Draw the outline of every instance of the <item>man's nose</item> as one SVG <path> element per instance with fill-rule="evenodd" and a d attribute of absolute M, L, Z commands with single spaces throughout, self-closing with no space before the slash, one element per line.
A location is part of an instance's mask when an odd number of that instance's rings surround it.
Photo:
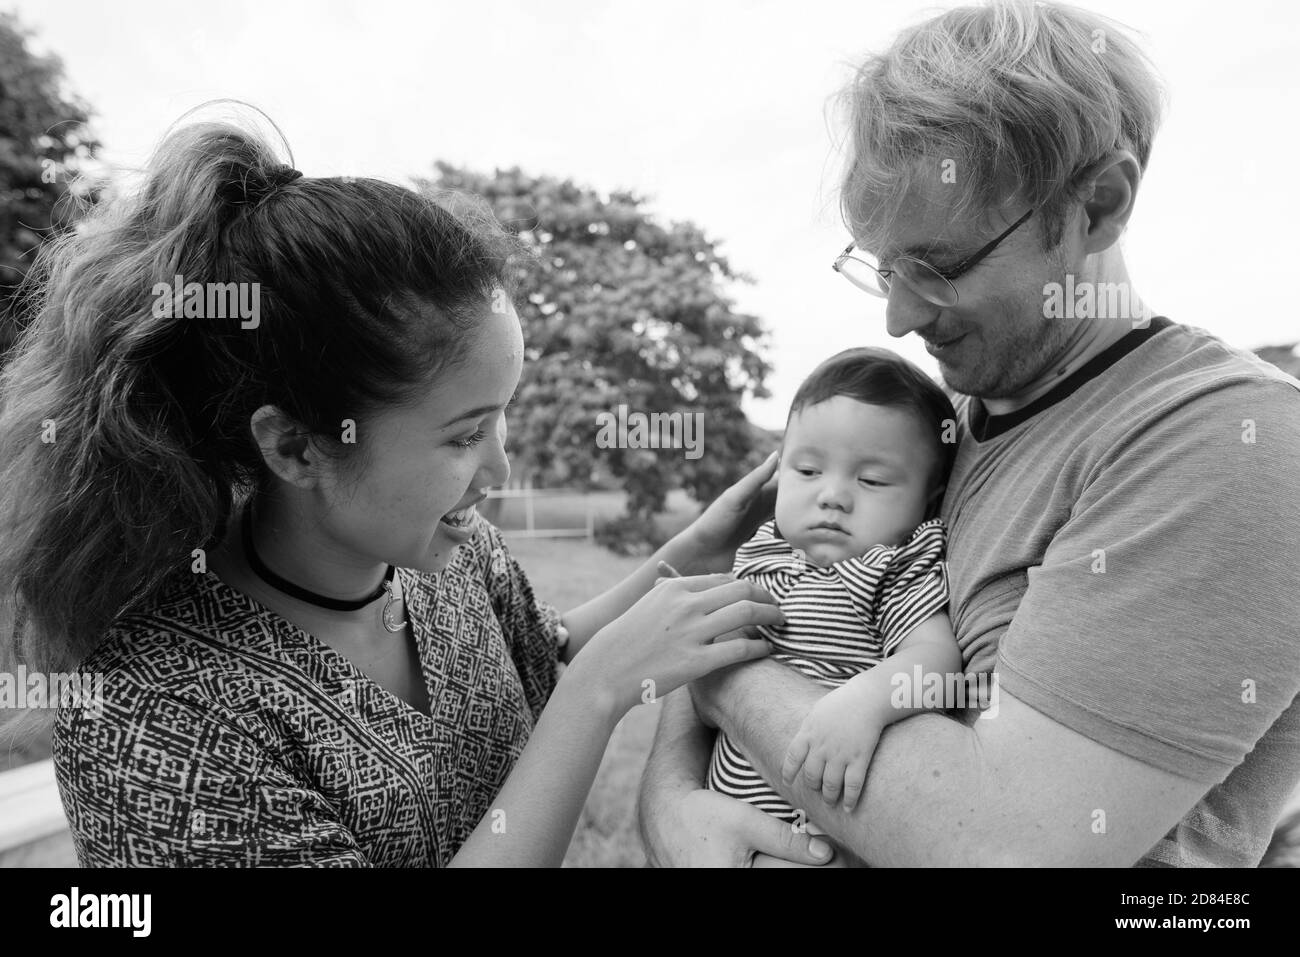
<path fill-rule="evenodd" d="M 892 337 L 899 338 L 933 323 L 940 308 L 923 298 L 908 286 L 906 282 L 895 276 L 891 282 L 886 305 L 886 330 Z"/>

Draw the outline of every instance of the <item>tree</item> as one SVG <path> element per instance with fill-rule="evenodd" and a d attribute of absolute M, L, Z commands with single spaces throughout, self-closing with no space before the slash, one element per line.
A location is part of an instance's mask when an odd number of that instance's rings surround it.
<path fill-rule="evenodd" d="M 90 108 L 64 90 L 63 66 L 56 56 L 38 56 L 27 48 L 28 33 L 12 14 L 0 12 L 0 354 L 8 350 L 18 332 L 14 298 L 41 242 L 71 224 L 71 217 L 55 207 L 70 191 L 70 183 L 99 146 L 87 130 Z M 93 199 L 93 192 L 84 192 L 85 197 Z"/>
<path fill-rule="evenodd" d="M 627 520 L 643 529 L 664 506 L 667 491 L 679 485 L 698 501 L 710 501 L 755 462 L 755 433 L 740 407 L 744 396 L 766 397 L 764 381 L 770 367 L 760 352 L 767 336 L 757 317 L 737 312 L 727 293 L 727 284 L 744 281 L 697 226 L 685 221 L 662 226 L 647 213 L 644 199 L 628 191 L 604 196 L 566 180 L 528 176 L 516 168 L 488 176 L 438 163 L 436 180 L 419 183 L 424 189 L 464 191 L 484 197 L 499 220 L 515 231 L 535 254 L 534 262 L 519 265 L 520 291 L 515 301 L 524 325 L 526 362 L 516 402 L 509 413 L 510 449 L 515 470 L 540 485 L 592 487 L 609 475 L 627 490 Z M 620 405 L 629 412 L 702 414 L 703 436 L 699 458 L 686 458 L 685 450 L 598 447 L 598 414 L 617 413 Z"/>

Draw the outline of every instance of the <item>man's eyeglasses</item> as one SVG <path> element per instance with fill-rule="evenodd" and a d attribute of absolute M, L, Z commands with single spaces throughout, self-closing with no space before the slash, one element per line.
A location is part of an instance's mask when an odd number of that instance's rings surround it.
<path fill-rule="evenodd" d="M 857 287 L 870 294 L 881 297 L 888 297 L 892 277 L 897 276 L 916 294 L 930 303 L 943 307 L 951 307 L 958 302 L 958 293 L 952 282 L 971 269 L 989 254 L 1033 214 L 1032 208 L 998 236 L 954 267 L 941 271 L 919 259 L 911 257 L 897 257 L 890 269 L 881 269 L 875 258 L 850 244 L 834 261 L 833 268 Z"/>

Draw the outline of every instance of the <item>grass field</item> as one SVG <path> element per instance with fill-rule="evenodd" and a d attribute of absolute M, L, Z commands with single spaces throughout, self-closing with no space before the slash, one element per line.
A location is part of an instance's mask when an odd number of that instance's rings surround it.
<path fill-rule="evenodd" d="M 621 721 L 614 732 L 566 859 L 565 866 L 642 866 L 645 860 L 636 833 L 635 805 L 636 791 L 657 721 L 658 705 L 639 705 Z M 530 578 L 537 596 L 564 611 L 600 593 L 636 568 L 643 559 L 623 558 L 582 541 L 529 539 L 510 542 L 510 547 Z"/>
<path fill-rule="evenodd" d="M 646 863 L 636 830 L 636 793 L 658 719 L 658 705 L 638 705 L 616 726 L 565 861 L 565 866 L 638 867 Z M 565 612 L 611 587 L 637 567 L 643 559 L 621 557 L 581 540 L 553 539 L 524 539 L 509 537 L 509 547 L 528 575 L 538 597 Z M 570 527 L 576 516 L 580 525 L 584 507 L 578 498 L 544 504 L 540 499 L 534 511 L 538 528 L 544 519 L 559 523 L 549 527 Z M 669 497 L 669 509 L 659 524 L 662 532 L 672 534 L 688 523 L 695 511 L 686 496 L 679 492 Z M 621 496 L 593 495 L 593 504 L 600 517 L 614 517 L 622 508 Z M 504 528 L 521 527 L 514 514 L 506 512 L 501 523 Z"/>

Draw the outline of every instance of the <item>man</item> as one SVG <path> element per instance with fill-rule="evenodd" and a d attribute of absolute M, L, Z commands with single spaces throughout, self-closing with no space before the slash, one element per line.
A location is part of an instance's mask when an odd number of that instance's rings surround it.
<path fill-rule="evenodd" d="M 1111 23 L 1077 8 L 1025 2 L 955 9 L 913 28 L 862 67 L 849 92 L 852 152 L 841 203 L 856 244 L 835 266 L 857 284 L 886 296 L 889 334 L 922 336 L 958 401 L 959 451 L 942 512 L 950 527 L 950 611 L 967 672 L 996 675 L 999 706 L 960 720 L 930 712 L 893 724 L 879 740 L 862 800 L 852 814 L 822 802 L 817 771 L 783 782 L 782 759 L 806 712 L 825 690 L 773 660 L 727 669 L 668 699 L 641 793 L 642 832 L 652 861 L 663 864 L 825 861 L 825 843 L 700 786 L 714 724 L 724 729 L 769 781 L 849 856 L 874 865 L 1257 865 L 1300 769 L 1300 382 L 1203 332 L 1150 316 L 1133 294 L 1118 241 L 1131 214 L 1159 119 L 1160 94 L 1142 54 Z M 1253 280 L 1242 262 L 1212 267 L 1225 282 Z"/>

